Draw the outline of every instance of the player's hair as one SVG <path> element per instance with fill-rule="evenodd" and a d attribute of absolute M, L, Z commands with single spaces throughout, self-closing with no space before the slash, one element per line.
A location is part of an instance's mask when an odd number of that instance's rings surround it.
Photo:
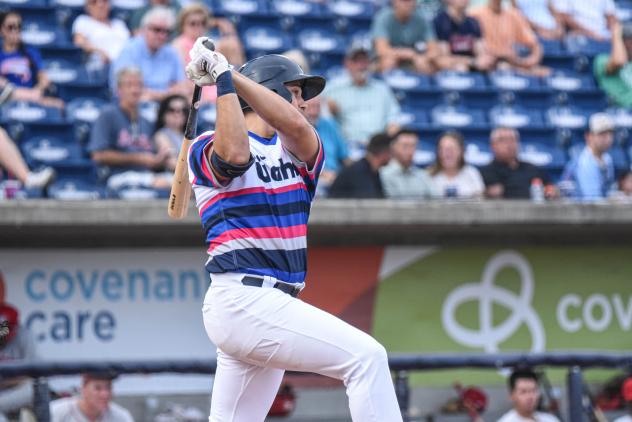
<path fill-rule="evenodd" d="M 367 146 L 366 151 L 371 154 L 378 154 L 385 151 L 389 149 L 392 139 L 388 134 L 384 133 L 377 133 L 371 137 L 369 141 Z"/>
<path fill-rule="evenodd" d="M 175 14 L 172 10 L 167 7 L 163 6 L 154 6 L 144 15 L 141 21 L 141 28 L 146 28 L 151 22 L 158 21 L 166 21 L 168 28 L 173 28 L 175 24 L 176 20 Z"/>
<path fill-rule="evenodd" d="M 142 78 L 142 73 L 141 69 L 135 66 L 128 66 L 121 68 L 116 74 L 116 83 L 117 87 L 120 86 L 123 79 L 124 78 L 129 75 L 138 75 Z"/>
<path fill-rule="evenodd" d="M 456 131 L 446 131 L 440 135 L 437 141 L 436 147 L 435 158 L 435 163 L 430 167 L 428 171 L 431 176 L 433 176 L 443 171 L 443 166 L 440 160 L 439 155 L 439 150 L 440 142 L 445 138 L 451 138 L 455 140 L 459 146 L 461 153 L 459 159 L 458 168 L 461 169 L 465 166 L 464 151 L 464 137 L 460 132 Z"/>
<path fill-rule="evenodd" d="M 500 131 L 508 131 L 512 132 L 514 136 L 515 136 L 517 141 L 520 141 L 520 135 L 518 131 L 514 128 L 504 126 L 500 126 L 493 129 L 490 135 L 490 141 L 494 141 L 493 140 Z"/>
<path fill-rule="evenodd" d="M 514 390 L 518 380 L 523 379 L 532 380 L 538 383 L 539 378 L 536 373 L 532 370 L 528 368 L 516 368 L 509 377 L 508 382 L 508 386 L 510 391 Z"/>
<path fill-rule="evenodd" d="M 192 3 L 182 8 L 177 18 L 176 28 L 179 33 L 182 33 L 186 19 L 192 15 L 201 14 L 204 18 L 206 22 L 207 27 L 211 16 L 209 8 L 205 5 L 200 3 Z"/>

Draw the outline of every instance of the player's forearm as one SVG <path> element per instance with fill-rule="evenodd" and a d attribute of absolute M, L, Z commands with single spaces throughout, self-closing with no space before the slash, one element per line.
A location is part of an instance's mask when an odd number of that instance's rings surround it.
<path fill-rule="evenodd" d="M 236 94 L 226 94 L 217 98 L 217 116 L 215 130 L 215 138 L 213 142 L 213 147 L 216 153 L 224 160 L 230 163 L 239 165 L 247 163 L 250 158 L 250 153 L 248 135 L 244 117 Z"/>

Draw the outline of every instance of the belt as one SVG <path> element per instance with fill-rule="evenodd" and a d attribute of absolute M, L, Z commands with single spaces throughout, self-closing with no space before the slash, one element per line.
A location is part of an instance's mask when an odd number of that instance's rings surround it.
<path fill-rule="evenodd" d="M 277 282 L 271 287 L 278 289 L 287 294 L 293 297 L 297 297 L 301 290 L 301 288 L 288 283 Z M 248 286 L 259 287 L 263 287 L 263 278 L 258 277 L 254 276 L 244 276 L 241 281 L 243 285 Z"/>

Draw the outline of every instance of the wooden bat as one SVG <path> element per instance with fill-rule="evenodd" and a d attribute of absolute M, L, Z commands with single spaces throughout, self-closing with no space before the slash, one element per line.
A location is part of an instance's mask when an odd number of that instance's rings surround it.
<path fill-rule="evenodd" d="M 168 204 L 168 216 L 174 219 L 182 219 L 187 213 L 188 205 L 190 201 L 191 186 L 189 182 L 188 171 L 188 152 L 192 142 L 196 135 L 197 117 L 200 104 L 201 90 L 201 86 L 195 85 L 186 125 L 184 137 L 179 153 L 174 174 Z M 206 40 L 203 45 L 211 50 L 214 50 L 214 45 L 210 40 Z"/>

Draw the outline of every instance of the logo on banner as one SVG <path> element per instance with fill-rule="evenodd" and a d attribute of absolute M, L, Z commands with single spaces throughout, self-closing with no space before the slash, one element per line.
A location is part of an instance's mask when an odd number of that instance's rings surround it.
<path fill-rule="evenodd" d="M 512 251 L 504 251 L 495 255 L 489 260 L 484 269 L 481 282 L 463 284 L 451 292 L 443 303 L 442 310 L 442 321 L 444 329 L 453 340 L 465 346 L 471 347 L 482 348 L 489 353 L 498 352 L 500 344 L 507 340 L 519 330 L 522 325 L 526 325 L 531 335 L 531 352 L 540 352 L 545 350 L 545 335 L 543 327 L 538 315 L 532 307 L 534 288 L 533 274 L 530 265 L 522 255 Z M 457 311 L 463 304 L 476 301 L 478 305 L 479 326 L 477 330 L 462 326 L 456 319 Z M 520 277 L 521 286 L 518 294 L 495 284 L 495 280 L 498 274 L 503 269 L 513 269 L 517 271 Z M 493 325 L 493 304 L 499 305 L 512 312 L 500 325 Z"/>

